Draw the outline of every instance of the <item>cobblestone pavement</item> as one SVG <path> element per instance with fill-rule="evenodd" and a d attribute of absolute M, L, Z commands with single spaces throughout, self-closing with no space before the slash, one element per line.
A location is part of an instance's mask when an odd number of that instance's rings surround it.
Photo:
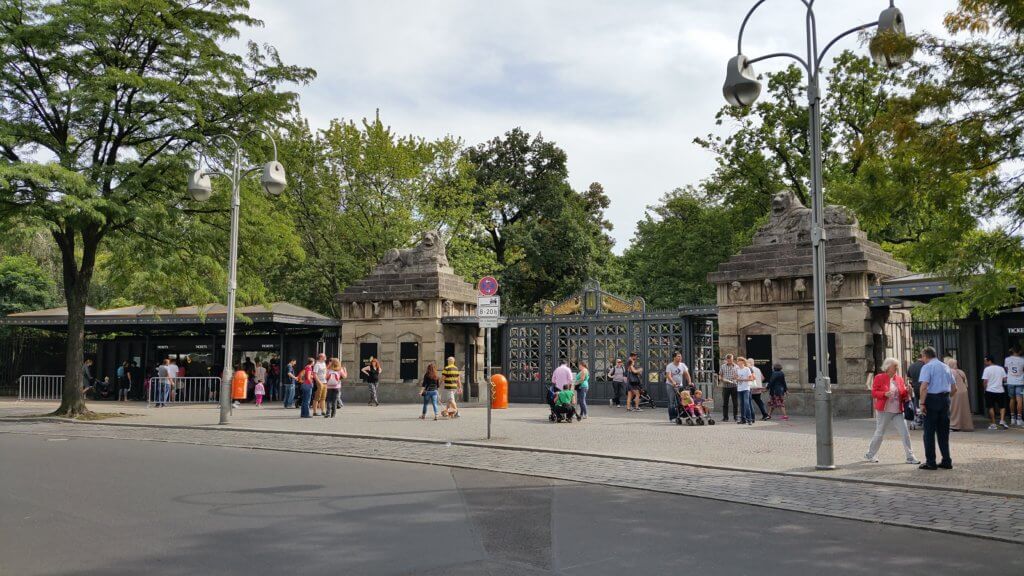
<path fill-rule="evenodd" d="M 38 434 L 49 436 L 104 438 L 138 441 L 154 441 L 329 454 L 469 468 L 688 495 L 806 513 L 947 532 L 1024 544 L 1024 498 L 848 482 L 757 472 L 711 469 L 680 464 L 502 449 L 482 446 L 316 435 L 261 433 L 251 431 L 76 423 L 48 420 L 0 421 L 0 433 Z"/>
<path fill-rule="evenodd" d="M 836 419 L 834 444 L 836 471 L 815 472 L 815 420 L 805 416 L 759 423 L 749 427 L 729 423 L 700 427 L 677 426 L 668 422 L 665 409 L 629 413 L 606 406 L 591 406 L 591 418 L 580 423 L 557 425 L 548 423 L 543 405 L 514 405 L 508 410 L 493 410 L 493 439 L 486 441 L 486 410 L 478 406 L 463 409 L 461 418 L 453 421 L 420 421 L 418 405 L 385 405 L 378 408 L 348 405 L 333 419 L 299 419 L 297 410 L 285 410 L 275 403 L 260 410 L 248 404 L 234 411 L 231 427 L 280 431 L 353 434 L 540 448 L 553 448 L 608 456 L 661 460 L 699 465 L 802 474 L 904 485 L 926 485 L 951 489 L 1002 493 L 1024 496 L 1024 428 L 996 432 L 980 428 L 972 433 L 954 433 L 951 438 L 955 469 L 940 474 L 923 472 L 905 464 L 898 436 L 890 434 L 883 443 L 877 464 L 862 461 L 875 424 L 872 419 Z M 129 412 L 136 415 L 115 420 L 119 423 L 214 426 L 218 419 L 217 406 L 180 407 L 153 409 L 142 404 L 90 403 L 92 410 Z M 40 414 L 53 409 L 54 404 L 0 402 L 0 415 Z M 920 431 L 911 431 L 917 457 L 924 457 Z"/>

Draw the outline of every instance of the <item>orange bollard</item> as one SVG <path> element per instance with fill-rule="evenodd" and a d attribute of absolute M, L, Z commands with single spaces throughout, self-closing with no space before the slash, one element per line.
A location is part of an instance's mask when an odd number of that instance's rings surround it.
<path fill-rule="evenodd" d="M 508 381 L 502 374 L 494 374 L 491 378 L 491 386 L 492 398 L 491 405 L 492 409 L 508 409 Z"/>
<path fill-rule="evenodd" d="M 245 400 L 247 397 L 248 374 L 243 370 L 237 370 L 234 374 L 231 381 L 232 397 L 233 400 Z"/>

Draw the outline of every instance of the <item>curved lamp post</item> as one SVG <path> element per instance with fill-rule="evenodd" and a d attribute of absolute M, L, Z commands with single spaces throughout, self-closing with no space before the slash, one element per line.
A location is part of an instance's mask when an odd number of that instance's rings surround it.
<path fill-rule="evenodd" d="M 265 130 L 257 129 L 245 134 L 242 139 L 254 133 L 262 133 L 269 138 L 274 148 L 274 159 L 260 167 L 243 167 L 243 151 L 237 140 L 227 135 L 217 135 L 212 140 L 225 139 L 234 147 L 230 166 L 225 165 L 223 170 L 204 170 L 202 155 L 196 170 L 189 176 L 187 188 L 192 198 L 197 201 L 207 201 L 212 195 L 211 176 L 222 176 L 228 178 L 232 186 L 228 295 L 225 325 L 225 357 L 220 388 L 220 424 L 227 424 L 231 411 L 231 388 L 237 276 L 237 267 L 240 201 L 240 186 L 243 178 L 253 173 L 261 171 L 261 185 L 268 194 L 276 196 L 283 192 L 287 183 L 286 175 L 283 165 L 277 161 L 277 147 L 272 135 Z"/>
<path fill-rule="evenodd" d="M 825 284 L 825 247 L 824 208 L 822 188 L 822 155 L 820 105 L 821 97 L 819 86 L 821 65 L 829 49 L 844 37 L 877 26 L 877 33 L 870 46 L 873 59 L 877 64 L 890 68 L 898 67 L 909 58 L 910 53 L 903 49 L 887 49 L 885 43 L 886 37 L 905 37 L 904 17 L 892 0 L 876 21 L 857 26 L 838 35 L 819 51 L 813 0 L 799 0 L 806 6 L 805 29 L 806 53 L 804 57 L 788 52 L 779 52 L 748 59 L 742 52 L 743 33 L 752 15 L 767 0 L 758 0 L 744 18 L 739 33 L 736 55 L 729 60 L 722 94 L 731 106 L 751 106 L 761 93 L 761 85 L 751 67 L 754 63 L 772 58 L 783 57 L 792 59 L 801 64 L 808 76 L 809 126 L 809 140 L 811 155 L 810 175 L 812 206 L 811 236 L 814 297 L 816 377 L 814 386 L 817 446 L 817 469 L 834 469 L 833 449 L 831 381 L 828 374 L 827 315 Z"/>

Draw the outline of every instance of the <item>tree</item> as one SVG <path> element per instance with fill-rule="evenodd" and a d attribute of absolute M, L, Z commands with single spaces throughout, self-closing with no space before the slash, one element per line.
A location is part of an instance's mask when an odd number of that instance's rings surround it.
<path fill-rule="evenodd" d="M 622 257 L 624 273 L 631 285 L 629 293 L 643 295 L 650 309 L 669 309 L 688 304 L 712 304 L 716 301 L 715 287 L 707 282 L 707 274 L 714 271 L 720 263 L 729 258 L 750 240 L 750 224 L 736 221 L 739 213 L 708 200 L 707 195 L 693 188 L 675 190 L 665 195 L 657 205 L 649 207 L 644 219 L 639 222 L 631 244 Z"/>
<path fill-rule="evenodd" d="M 916 71 L 916 88 L 903 104 L 923 118 L 912 137 L 919 142 L 939 177 L 965 185 L 970 199 L 967 206 L 971 216 L 989 223 L 984 230 L 974 230 L 938 247 L 936 270 L 965 290 L 958 294 L 939 300 L 938 307 L 953 315 L 970 310 L 986 315 L 1020 302 L 1024 279 L 1024 165 L 1024 5 L 1018 0 L 960 0 L 957 8 L 948 14 L 945 23 L 951 39 L 924 35 L 919 46 L 926 56 Z"/>
<path fill-rule="evenodd" d="M 33 257 L 26 255 L 8 256 L 0 258 L 0 315 L 5 315 L 20 312 L 42 309 L 52 306 L 52 297 L 54 286 L 53 279 L 44 272 Z"/>
<path fill-rule="evenodd" d="M 544 299 L 559 298 L 578 288 L 589 278 L 597 278 L 604 272 L 611 257 L 612 241 L 606 232 L 612 227 L 605 219 L 603 211 L 609 204 L 601 186 L 595 183 L 582 195 L 569 186 L 565 152 L 554 144 L 516 128 L 499 137 L 466 151 L 465 156 L 474 167 L 473 176 L 476 213 L 481 221 L 482 232 L 473 237 L 491 252 L 503 285 L 504 305 L 511 311 L 524 311 Z"/>
<path fill-rule="evenodd" d="M 181 187 L 195 146 L 210 135 L 228 130 L 242 133 L 292 111 L 296 95 L 276 89 L 283 82 L 306 82 L 314 76 L 311 70 L 283 65 L 273 48 L 251 45 L 245 58 L 224 51 L 218 43 L 238 35 L 238 26 L 258 26 L 260 22 L 245 15 L 246 0 L 209 0 L 199 3 L 170 0 L 63 1 L 11 0 L 0 7 L 0 159 L 0 219 L 28 221 L 47 227 L 61 253 L 63 286 L 68 309 L 68 343 L 62 404 L 55 414 L 73 416 L 87 411 L 80 393 L 85 307 L 100 248 L 111 234 L 146 236 L 153 210 L 182 200 Z"/>
<path fill-rule="evenodd" d="M 829 70 L 823 113 L 824 189 L 826 202 L 845 205 L 855 212 L 864 231 L 916 271 L 939 271 L 951 260 L 962 239 L 972 236 L 979 227 L 972 190 L 992 177 L 977 151 L 970 151 L 957 144 L 964 134 L 930 128 L 923 118 L 920 96 L 914 95 L 920 72 L 910 69 L 894 73 L 881 70 L 865 59 L 844 51 Z M 767 76 L 768 96 L 749 109 L 722 108 L 718 116 L 720 123 L 729 120 L 738 123 L 738 129 L 725 138 L 710 136 L 696 142 L 717 154 L 718 168 L 702 187 L 710 196 L 743 217 L 736 220 L 756 227 L 768 210 L 770 198 L 777 190 L 788 189 L 808 204 L 807 112 L 802 94 L 802 76 L 795 66 Z M 979 160 L 974 167 L 964 164 L 967 158 Z"/>

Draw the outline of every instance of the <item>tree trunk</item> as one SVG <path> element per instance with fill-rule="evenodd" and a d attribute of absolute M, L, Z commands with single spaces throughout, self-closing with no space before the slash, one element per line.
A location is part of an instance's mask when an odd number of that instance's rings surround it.
<path fill-rule="evenodd" d="M 99 242 L 99 235 L 88 229 L 83 231 L 82 262 L 79 269 L 75 253 L 75 231 L 71 229 L 54 235 L 61 250 L 62 256 L 64 287 L 68 316 L 65 371 L 60 406 L 52 415 L 72 418 L 90 413 L 85 404 L 82 391 L 83 383 L 84 344 L 85 336 L 84 326 L 86 302 L 94 266 L 96 250 Z"/>

